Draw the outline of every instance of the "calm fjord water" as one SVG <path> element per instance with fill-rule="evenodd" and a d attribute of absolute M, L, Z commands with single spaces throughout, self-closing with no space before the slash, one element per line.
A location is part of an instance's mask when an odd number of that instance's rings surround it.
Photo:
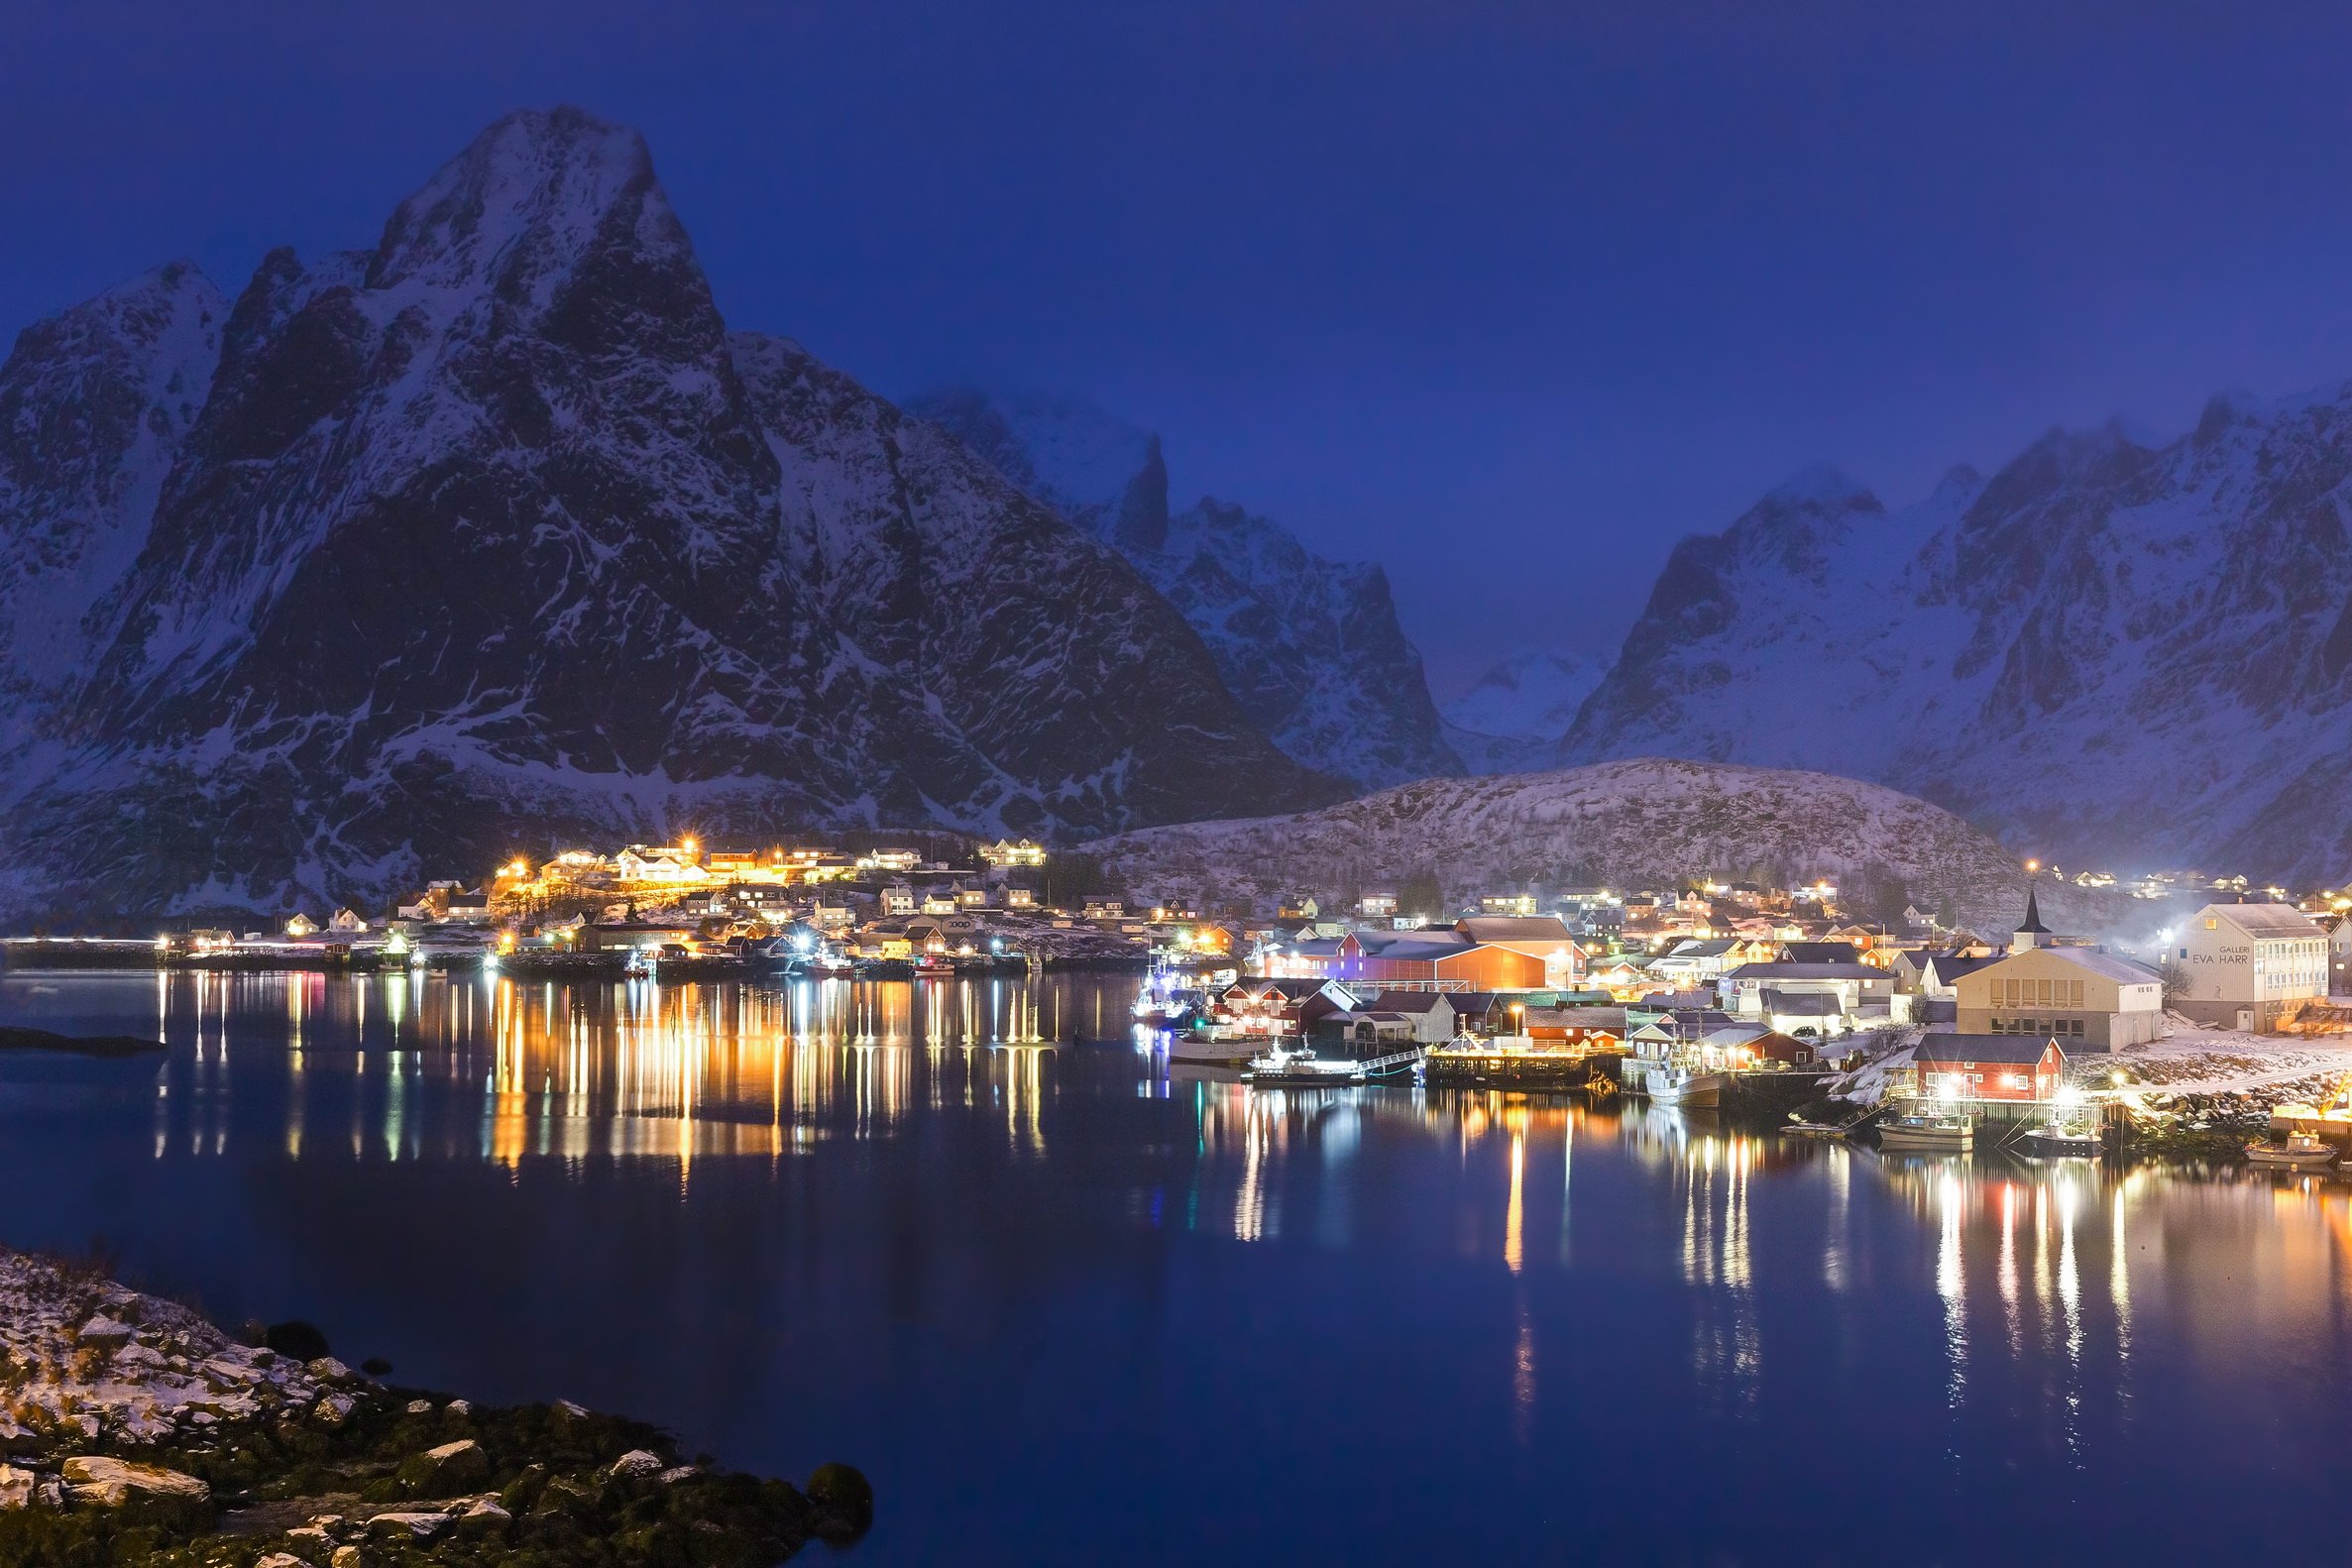
<path fill-rule="evenodd" d="M 497 1400 L 564 1397 L 656 1419 L 733 1466 L 797 1476 L 834 1457 L 865 1467 L 880 1493 L 880 1523 L 853 1558 L 875 1564 L 1304 1562 L 1941 1563 L 2343 1561 L 2338 1510 L 2352 1456 L 2352 1207 L 2340 1183 L 1890 1158 L 1569 1099 L 1376 1088 L 1282 1093 L 1183 1078 L 1123 1039 L 1131 982 L 1091 979 L 777 987 L 554 986 L 476 978 L 16 974 L 0 979 L 0 1022 L 163 1036 L 172 1049 L 155 1087 L 0 1087 L 0 1243 L 111 1250 L 127 1278 L 199 1300 L 221 1319 L 310 1317 L 349 1359 L 384 1355 L 399 1379 Z"/>

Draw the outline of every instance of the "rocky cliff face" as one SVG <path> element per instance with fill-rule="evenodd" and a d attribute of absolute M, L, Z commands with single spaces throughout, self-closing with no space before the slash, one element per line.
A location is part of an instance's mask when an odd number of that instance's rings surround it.
<path fill-rule="evenodd" d="M 1564 740 L 1560 756 L 1579 761 L 1651 752 L 1826 768 L 1912 789 L 1999 830 L 2018 848 L 2127 870 L 2182 865 L 2312 884 L 2352 875 L 2352 825 L 2334 795 L 2352 759 L 2352 386 L 2271 405 L 2217 398 L 2191 433 L 2165 446 L 2142 446 L 2116 430 L 2047 436 L 1988 480 L 1959 470 L 1923 504 L 1891 515 L 1859 489 L 1818 473 L 1766 501 L 1724 533 L 1678 545 L 1618 664 Z"/>
<path fill-rule="evenodd" d="M 1329 562 L 1313 555 L 1278 524 L 1211 498 L 1172 514 L 1168 473 L 1158 439 L 1077 398 L 997 397 L 963 389 L 913 399 L 910 410 L 948 429 L 1017 486 L 1116 547 L 1183 616 L 1205 642 L 1244 713 L 1299 763 L 1367 787 L 1463 770 L 1427 692 L 1420 657 L 1400 627 L 1386 575 L 1378 565 Z"/>
<path fill-rule="evenodd" d="M 173 263 L 23 332 L 0 373 L 0 534 L 6 566 L 0 569 L 0 722 L 24 726 L 43 703 L 62 697 L 111 634 L 111 618 L 101 602 L 136 557 L 172 459 L 208 394 L 228 303 L 189 263 Z M 31 739 L 21 728 L 0 731 L 0 758 Z"/>
<path fill-rule="evenodd" d="M 26 335 L 8 364 L 8 530 L 57 539 L 81 598 L 21 573 L 8 591 L 91 630 L 95 644 L 67 702 L 18 699 L 3 903 L 25 908 L 273 907 L 291 896 L 363 897 L 578 835 L 775 834 L 819 823 L 936 824 L 1052 835 L 1331 798 L 1335 788 L 1283 756 L 1236 709 L 1201 642 L 1117 553 L 1061 520 L 959 447 L 783 342 L 728 332 L 637 135 L 562 109 L 503 120 L 397 210 L 377 248 L 308 263 L 275 252 L 228 311 L 182 268 L 133 286 L 172 302 L 120 365 L 82 344 L 125 310 L 102 300 Z M 60 434 L 77 388 L 100 378 L 130 405 L 100 429 Z M 11 682 L 29 691 L 42 669 L 11 652 Z"/>

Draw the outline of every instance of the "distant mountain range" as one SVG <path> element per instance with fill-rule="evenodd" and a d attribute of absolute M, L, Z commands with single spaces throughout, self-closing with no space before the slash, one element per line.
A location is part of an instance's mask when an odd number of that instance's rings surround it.
<path fill-rule="evenodd" d="M 1598 686 L 1610 668 L 1607 658 L 1565 649 L 1524 653 L 1497 663 L 1442 710 L 1448 739 L 1471 773 L 1486 774 L 1542 770 L 1553 765 L 1559 738 L 1572 725 L 1584 701 Z"/>
<path fill-rule="evenodd" d="M 952 431 L 1020 488 L 1113 546 L 1180 612 L 1206 644 L 1245 715 L 1300 763 L 1363 788 L 1464 770 L 1428 692 L 1420 657 L 1400 625 L 1385 571 L 1376 564 L 1331 562 L 1314 555 L 1281 525 L 1207 497 L 1179 512 L 1171 511 L 1169 474 L 1159 438 L 1078 397 L 1009 396 L 960 388 L 909 399 L 907 409 Z"/>
<path fill-rule="evenodd" d="M 788 341 L 728 330 L 637 135 L 568 109 L 505 118 L 394 211 L 377 247 L 304 262 L 279 250 L 231 302 L 187 263 L 174 264 L 24 332 L 0 372 L 0 912 L 246 910 L 387 894 L 434 874 L 470 873 L 516 849 L 688 831 L 763 837 L 823 824 L 932 825 L 1066 837 L 1183 818 L 1320 805 L 1345 791 L 1283 752 L 1237 703 L 1202 637 L 1123 553 L 1068 523 L 932 424 L 911 419 Z"/>
<path fill-rule="evenodd" d="M 2124 870 L 2189 866 L 2312 886 L 2352 876 L 2352 820 L 2340 795 L 2352 758 L 2352 386 L 2269 404 L 2217 397 L 2189 434 L 2147 446 L 2116 429 L 2047 435 L 1991 477 L 1956 468 L 1926 501 L 1891 515 L 1874 496 L 1829 469 L 1812 471 L 1767 497 L 1727 530 L 1678 544 L 1616 663 L 1555 751 L 1563 764 L 1652 753 L 1816 768 L 1888 783 L 1933 799 L 1995 831 L 2017 851 Z"/>

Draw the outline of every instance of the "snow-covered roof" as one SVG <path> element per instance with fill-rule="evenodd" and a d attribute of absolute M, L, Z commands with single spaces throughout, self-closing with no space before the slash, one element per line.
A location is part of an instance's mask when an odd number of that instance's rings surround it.
<path fill-rule="evenodd" d="M 2160 976 L 2150 967 L 2098 949 L 2057 947 L 2029 950 L 2033 956 L 2059 959 L 2123 984 L 2159 983 Z M 2028 954 L 2017 953 L 1982 961 L 1964 969 L 1946 969 L 1944 959 L 1938 962 L 1939 973 L 1949 980 L 1960 974 L 1990 970 Z"/>
<path fill-rule="evenodd" d="M 1965 1034 L 1932 1031 L 1923 1036 L 1913 1052 L 1913 1063 L 1920 1065 L 1967 1063 L 2021 1064 L 2036 1064 L 2053 1042 L 2049 1037 L 2030 1035 Z"/>
<path fill-rule="evenodd" d="M 2207 906 L 2199 915 L 2206 917 L 2217 916 L 2228 921 L 2250 937 L 2280 939 L 2316 939 L 2326 935 L 2314 920 L 2289 904 L 2231 904 Z"/>

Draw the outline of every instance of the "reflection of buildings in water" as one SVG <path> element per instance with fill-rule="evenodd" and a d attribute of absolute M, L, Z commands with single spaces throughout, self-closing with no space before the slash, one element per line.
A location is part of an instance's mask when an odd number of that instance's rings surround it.
<path fill-rule="evenodd" d="M 226 974 L 200 971 L 159 975 L 158 1027 L 165 1040 L 194 1040 L 193 1058 L 167 1069 L 157 1106 L 156 1152 L 223 1153 L 229 1124 L 228 1042 L 233 1028 L 242 1052 L 264 1052 L 282 1030 L 286 1156 L 314 1152 L 309 1121 L 332 1098 L 348 1099 L 348 1144 L 354 1159 L 476 1156 L 510 1165 L 524 1158 L 667 1157 L 689 1167 L 695 1158 L 756 1154 L 772 1158 L 817 1138 L 884 1136 L 896 1130 L 913 1104 L 957 1105 L 1000 1118 L 1012 1148 L 1033 1155 L 1045 1149 L 1042 1111 L 1055 1083 L 1044 1033 L 1066 1009 L 1054 978 L 911 983 L 659 986 L 646 982 L 583 986 L 415 972 L 363 976 Z M 447 1115 L 425 1116 L 426 1100 L 480 1094 L 479 1139 L 467 1142 Z"/>
<path fill-rule="evenodd" d="M 1752 1176 L 1770 1152 L 1765 1140 L 1742 1132 L 1722 1132 L 1710 1125 L 1660 1126 L 1659 1132 L 1668 1141 L 1680 1141 L 1684 1157 L 1673 1169 L 1672 1178 L 1680 1190 L 1682 1213 L 1679 1265 L 1685 1282 L 1701 1288 L 1692 1325 L 1692 1367 L 1699 1388 L 1718 1398 L 1728 1411 L 1752 1411 L 1759 1394 L 1761 1349 L 1751 1255 L 1749 1196 Z"/>
<path fill-rule="evenodd" d="M 2145 1166 L 2127 1172 L 2076 1164 L 2037 1167 L 1980 1158 L 1974 1161 L 1885 1160 L 1886 1182 L 1937 1227 L 1937 1288 L 1945 1302 L 1950 1397 L 1957 1412 L 1969 1396 L 1971 1359 L 1998 1352 L 2017 1373 L 2038 1381 L 2054 1443 L 2074 1463 L 2085 1463 L 2084 1434 L 2096 1420 L 2128 1426 L 2134 1411 L 2133 1366 L 2137 1339 L 2153 1312 L 2190 1365 L 2230 1365 L 2254 1346 L 2333 1343 L 2352 1270 L 2352 1193 L 2305 1177 L 2181 1180 Z"/>

